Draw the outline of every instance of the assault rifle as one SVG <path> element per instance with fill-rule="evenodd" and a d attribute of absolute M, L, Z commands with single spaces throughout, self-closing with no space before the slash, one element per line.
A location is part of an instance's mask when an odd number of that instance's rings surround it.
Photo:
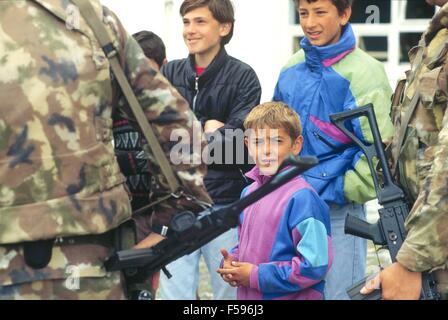
<path fill-rule="evenodd" d="M 396 257 L 406 237 L 405 222 L 409 212 L 409 207 L 404 194 L 403 190 L 394 183 L 385 153 L 383 149 L 382 141 L 372 104 L 349 111 L 329 116 L 332 122 L 361 148 L 367 159 L 373 179 L 374 184 L 379 204 L 382 208 L 378 209 L 380 218 L 376 224 L 370 224 L 365 221 L 350 215 L 346 216 L 345 227 L 345 233 L 373 241 L 375 245 L 379 245 L 388 249 L 393 262 L 396 262 Z M 369 123 L 374 142 L 370 145 L 365 143 L 358 138 L 349 130 L 345 127 L 345 122 L 359 118 L 364 116 L 368 118 Z M 439 300 L 440 296 L 436 288 L 436 282 L 431 274 L 426 272 L 422 274 L 422 287 L 421 300 Z M 368 295 L 359 294 L 362 287 L 366 285 L 366 278 L 360 282 L 349 288 L 347 292 L 352 300 L 378 300 L 382 298 L 381 289 L 376 290 Z M 382 172 L 382 181 L 380 185 L 380 178 L 375 168 L 374 162 L 374 158 L 378 159 Z"/>
<path fill-rule="evenodd" d="M 268 182 L 254 192 L 230 205 L 216 211 L 205 211 L 197 217 L 193 212 L 182 212 L 173 217 L 170 227 L 171 234 L 164 240 L 151 248 L 126 250 L 114 253 L 105 263 L 106 271 L 124 271 L 128 289 L 127 295 L 129 299 L 144 300 L 151 299 L 149 292 L 136 284 L 141 284 L 152 274 L 160 270 L 164 271 L 169 278 L 171 276 L 165 266 L 183 256 L 191 253 L 230 229 L 238 226 L 239 218 L 244 209 L 253 204 L 297 176 L 318 164 L 318 160 L 314 157 L 289 157 L 282 165 L 281 170 Z"/>

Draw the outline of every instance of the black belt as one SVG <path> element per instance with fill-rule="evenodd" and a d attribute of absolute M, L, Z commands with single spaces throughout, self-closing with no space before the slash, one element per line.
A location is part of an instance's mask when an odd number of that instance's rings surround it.
<path fill-rule="evenodd" d="M 113 248 L 117 246 L 117 231 L 121 226 L 117 229 L 114 229 L 102 234 L 94 235 L 89 235 L 66 237 L 58 237 L 54 239 L 42 240 L 23 243 L 25 261 L 28 266 L 34 269 L 41 269 L 46 267 L 49 263 L 52 257 L 52 251 L 54 246 L 79 245 L 100 245 L 109 248 Z"/>

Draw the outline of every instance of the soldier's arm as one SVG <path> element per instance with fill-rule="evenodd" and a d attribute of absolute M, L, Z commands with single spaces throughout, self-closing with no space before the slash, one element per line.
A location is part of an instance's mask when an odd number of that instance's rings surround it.
<path fill-rule="evenodd" d="M 152 68 L 138 44 L 124 29 L 117 18 L 109 11 L 111 18 L 112 26 L 118 34 L 121 41 L 120 54 L 123 68 L 132 87 L 162 147 L 181 183 L 186 193 L 200 200 L 208 203 L 212 202 L 203 184 L 203 177 L 206 172 L 206 166 L 202 163 L 201 151 L 207 145 L 200 129 L 200 125 L 188 104 L 163 76 Z M 197 212 L 200 208 L 184 198 L 180 199 L 171 198 L 155 207 L 152 219 L 155 224 L 168 225 L 174 213 L 187 209 Z M 153 195 L 152 200 L 156 201 L 170 193 L 167 183 L 152 155 L 147 145 L 143 148 L 148 152 L 150 171 L 155 180 L 152 190 Z M 124 97 L 120 97 L 118 104 L 137 130 L 140 130 Z M 172 139 L 173 132 L 188 138 L 181 140 L 183 149 L 191 152 L 172 153 L 173 147 L 179 147 L 179 139 Z"/>
<path fill-rule="evenodd" d="M 419 272 L 430 270 L 442 266 L 446 263 L 448 256 L 448 110 L 444 118 L 444 126 L 439 135 L 439 144 L 426 150 L 427 155 L 434 154 L 434 161 L 432 165 L 423 187 L 411 212 L 406 223 L 406 227 L 408 231 L 407 237 L 397 257 L 398 261 L 407 268 L 412 271 Z"/>

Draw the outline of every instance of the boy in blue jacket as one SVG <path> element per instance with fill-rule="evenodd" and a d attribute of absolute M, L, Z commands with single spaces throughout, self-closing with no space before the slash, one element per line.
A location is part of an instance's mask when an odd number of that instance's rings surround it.
<path fill-rule="evenodd" d="M 348 299 L 347 288 L 364 277 L 367 251 L 365 240 L 344 234 L 345 217 L 350 214 L 360 218 L 365 218 L 364 203 L 376 197 L 373 183 L 366 159 L 360 149 L 352 144 L 350 139 L 337 129 L 330 121 L 330 115 L 360 107 L 370 103 L 374 105 L 379 127 L 383 139 L 390 139 L 394 130 L 389 117 L 392 91 L 382 64 L 368 55 L 356 46 L 356 39 L 349 21 L 351 14 L 351 0 L 294 0 L 300 16 L 300 23 L 305 36 L 301 42 L 301 50 L 294 55 L 281 72 L 276 88 L 273 100 L 285 102 L 299 114 L 303 122 L 304 143 L 301 155 L 305 156 L 309 155 L 318 157 L 321 163 L 304 175 L 307 181 L 329 205 L 335 254 L 333 267 L 327 278 L 325 299 Z M 348 127 L 362 141 L 373 142 L 366 117 L 352 121 Z"/>

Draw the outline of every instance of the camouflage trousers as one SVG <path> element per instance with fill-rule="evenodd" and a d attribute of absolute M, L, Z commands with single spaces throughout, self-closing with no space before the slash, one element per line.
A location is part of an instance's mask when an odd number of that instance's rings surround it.
<path fill-rule="evenodd" d="M 62 279 L 37 281 L 21 284 L 17 284 L 0 287 L 0 300 L 121 300 L 125 299 L 119 271 L 113 273 L 108 273 L 106 277 L 94 277 L 80 278 L 75 281 L 69 279 Z"/>
<path fill-rule="evenodd" d="M 83 300 L 124 299 L 123 283 L 120 272 L 106 272 L 103 266 L 104 262 L 115 248 L 95 244 L 53 245 L 50 262 L 44 267 L 40 269 L 31 268 L 25 261 L 24 248 L 23 244 L 13 244 L 11 245 L 0 245 L 0 300 L 13 299 L 36 300 L 34 299 L 51 300 L 76 299 Z"/>

